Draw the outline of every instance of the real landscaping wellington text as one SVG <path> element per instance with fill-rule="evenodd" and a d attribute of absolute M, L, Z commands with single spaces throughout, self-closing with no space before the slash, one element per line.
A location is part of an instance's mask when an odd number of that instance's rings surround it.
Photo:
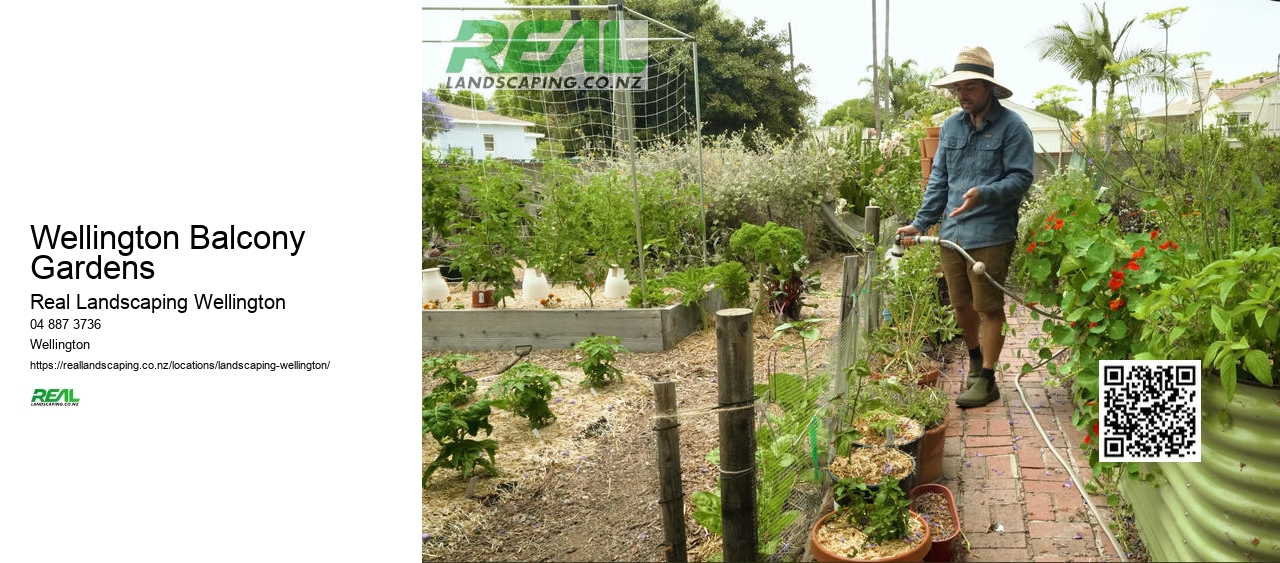
<path fill-rule="evenodd" d="M 121 257 L 130 258 L 136 250 L 170 250 L 183 248 L 179 232 L 170 230 L 162 231 L 144 230 L 140 225 L 133 230 L 114 231 L 100 228 L 96 225 L 79 225 L 73 229 L 60 226 L 30 225 L 35 249 L 50 252 L 37 255 L 32 262 L 31 271 L 38 279 L 152 279 L 157 274 L 152 260 L 109 259 L 100 254 L 89 260 L 71 260 L 59 259 L 52 255 L 57 250 L 113 250 Z M 187 249 L 196 250 L 266 250 L 287 251 L 289 256 L 297 256 L 306 231 L 264 230 L 239 229 L 233 224 L 223 231 L 203 225 L 190 225 Z"/>

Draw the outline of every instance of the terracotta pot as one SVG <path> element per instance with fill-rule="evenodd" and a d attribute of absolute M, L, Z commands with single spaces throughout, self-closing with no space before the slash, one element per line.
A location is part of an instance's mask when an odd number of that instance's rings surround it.
<path fill-rule="evenodd" d="M 936 368 L 921 376 L 917 384 L 921 387 L 931 387 L 935 386 L 940 376 L 940 369 Z"/>
<path fill-rule="evenodd" d="M 940 138 L 921 138 L 922 157 L 930 159 L 934 158 L 935 155 L 940 142 Z"/>
<path fill-rule="evenodd" d="M 932 166 L 932 158 L 922 158 L 920 159 L 922 174 L 922 187 L 927 187 L 928 180 L 931 174 Z"/>
<path fill-rule="evenodd" d="M 926 138 L 936 138 L 940 137 L 941 126 L 936 127 L 926 127 Z"/>
<path fill-rule="evenodd" d="M 942 461 L 945 438 L 945 434 L 949 424 L 948 420 L 944 419 L 940 425 L 926 431 L 921 441 L 917 466 L 917 481 L 921 483 L 934 483 L 942 478 Z"/>
<path fill-rule="evenodd" d="M 484 290 L 472 290 L 471 295 L 471 304 L 472 308 L 488 308 L 496 306 L 493 300 L 493 289 L 486 289 Z"/>
<path fill-rule="evenodd" d="M 945 499 L 949 507 L 954 527 L 950 535 L 943 537 L 931 536 L 931 546 L 923 561 L 938 562 L 947 562 L 952 561 L 954 552 L 954 543 L 959 534 L 960 524 L 957 508 L 952 492 L 947 487 L 936 484 L 922 484 L 912 489 L 909 494 L 912 501 L 922 494 L 930 492 L 941 494 Z"/>
<path fill-rule="evenodd" d="M 932 545 L 929 526 L 919 514 L 911 512 L 912 517 L 916 519 L 924 525 L 925 534 L 924 541 L 920 542 L 915 548 L 894 556 L 875 558 L 849 558 L 827 550 L 818 541 L 818 531 L 829 518 L 837 512 L 832 512 L 825 515 L 815 523 L 811 530 L 810 537 L 810 546 L 814 559 L 819 562 L 917 562 L 922 561 Z"/>

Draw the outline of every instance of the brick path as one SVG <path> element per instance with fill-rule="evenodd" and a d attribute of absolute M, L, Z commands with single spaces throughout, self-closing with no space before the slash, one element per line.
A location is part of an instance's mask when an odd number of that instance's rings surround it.
<path fill-rule="evenodd" d="M 1026 343 L 1039 332 L 1041 321 L 1033 321 L 1022 307 L 1007 320 L 1015 332 L 1007 337 L 1000 362 L 1011 364 L 1006 373 L 998 374 L 1001 399 L 985 407 L 963 410 L 953 405 L 944 452 L 942 484 L 951 488 L 959 505 L 963 534 L 957 541 L 955 561 L 1115 561 L 1119 559 L 1101 527 L 1096 523 L 1081 499 L 1079 488 L 1046 446 L 1016 390 L 1014 381 L 1025 359 L 1033 357 Z M 1044 368 L 1021 377 L 1021 384 L 1033 412 L 1060 455 L 1076 465 L 1079 477 L 1086 482 L 1091 476 L 1085 454 L 1078 446 L 1085 436 L 1071 424 L 1072 407 L 1068 389 L 1044 388 Z M 960 393 L 966 375 L 967 357 L 947 363 L 940 382 L 953 399 Z M 1104 496 L 1091 496 L 1105 519 L 1110 517 Z M 967 536 L 969 547 L 967 553 L 963 544 Z"/>

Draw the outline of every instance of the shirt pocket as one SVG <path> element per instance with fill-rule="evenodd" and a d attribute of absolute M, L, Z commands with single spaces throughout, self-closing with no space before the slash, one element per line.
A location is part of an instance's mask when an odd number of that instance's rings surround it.
<path fill-rule="evenodd" d="M 1000 175 L 1002 172 L 1002 147 L 1000 141 L 995 138 L 980 138 L 975 141 L 975 159 L 978 166 L 977 171 L 981 174 L 989 174 Z"/>
<path fill-rule="evenodd" d="M 940 141 L 940 146 L 945 149 L 946 161 L 947 169 L 951 171 L 959 171 L 963 157 L 963 150 L 966 144 L 966 138 L 962 136 L 943 136 Z"/>

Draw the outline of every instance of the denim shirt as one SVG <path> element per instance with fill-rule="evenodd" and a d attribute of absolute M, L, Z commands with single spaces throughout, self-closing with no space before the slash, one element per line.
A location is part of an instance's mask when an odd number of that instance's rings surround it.
<path fill-rule="evenodd" d="M 1032 182 L 1033 150 L 1032 134 L 1021 117 L 992 98 L 990 109 L 981 128 L 975 128 L 967 114 L 960 112 L 948 118 L 941 127 L 940 140 L 921 207 L 911 225 L 921 232 L 940 221 L 939 237 L 955 242 L 967 250 L 1013 242 L 1017 237 L 1018 209 Z M 978 205 L 953 218 L 948 216 L 952 210 L 962 205 L 964 193 L 974 186 L 979 189 Z"/>

